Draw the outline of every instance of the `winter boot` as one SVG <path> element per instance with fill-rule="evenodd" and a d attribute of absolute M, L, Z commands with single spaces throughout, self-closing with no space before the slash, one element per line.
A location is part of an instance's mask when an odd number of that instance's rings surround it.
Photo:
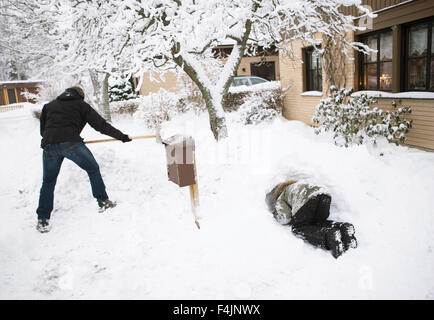
<path fill-rule="evenodd" d="M 332 221 L 331 220 L 327 220 L 316 224 L 320 226 L 327 228 L 339 228 L 339 229 L 341 233 L 341 238 L 344 245 L 344 250 L 346 251 L 350 248 L 356 248 L 357 246 L 357 240 L 354 234 L 355 234 L 355 229 L 353 225 L 349 223 L 345 223 Z"/>
<path fill-rule="evenodd" d="M 40 233 L 46 233 L 50 231 L 51 229 L 50 225 L 49 224 L 49 219 L 38 219 L 38 222 L 36 228 Z"/>
<path fill-rule="evenodd" d="M 109 208 L 113 208 L 118 204 L 114 201 L 113 203 L 111 200 L 106 200 L 104 201 L 98 200 L 99 212 L 101 213 L 105 211 L 105 210 Z"/>
<path fill-rule="evenodd" d="M 341 232 L 342 238 L 342 242 L 344 243 L 345 249 L 346 251 L 350 248 L 357 248 L 357 240 L 354 234 L 355 234 L 355 229 L 353 225 L 349 223 L 339 223 L 339 228 Z"/>
<path fill-rule="evenodd" d="M 327 232 L 326 233 L 326 246 L 331 252 L 334 258 L 338 259 L 339 255 L 340 257 L 344 251 L 344 245 L 342 241 L 340 228 L 334 227 L 332 228 L 328 228 Z"/>
<path fill-rule="evenodd" d="M 321 248 L 326 250 L 330 250 L 332 254 L 335 258 L 339 257 L 344 251 L 344 246 L 341 239 L 341 233 L 338 227 L 327 227 L 315 225 L 303 225 L 301 226 L 293 226 L 292 231 L 299 237 L 313 245 Z"/>

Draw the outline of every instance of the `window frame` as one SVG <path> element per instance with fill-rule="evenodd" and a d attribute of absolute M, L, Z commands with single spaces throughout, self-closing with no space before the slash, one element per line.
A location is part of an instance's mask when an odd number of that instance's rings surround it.
<path fill-rule="evenodd" d="M 252 62 L 250 64 L 250 76 L 255 77 L 260 77 L 265 79 L 268 81 L 276 81 L 276 62 L 272 60 L 264 60 L 266 61 Z M 267 79 L 260 75 L 255 74 L 254 76 L 253 71 L 254 69 L 263 65 L 267 67 L 270 68 L 271 72 L 271 78 L 275 79 L 273 80 L 271 80 Z"/>
<path fill-rule="evenodd" d="M 323 88 L 322 65 L 322 56 L 318 54 L 317 61 L 317 68 L 311 68 L 311 62 L 310 55 L 315 52 L 315 47 L 311 46 L 309 47 L 304 48 L 305 74 L 304 73 L 305 79 L 305 91 L 317 91 L 322 92 Z M 317 81 L 319 88 L 314 88 L 314 86 L 311 82 L 310 72 L 314 72 L 316 73 Z"/>
<path fill-rule="evenodd" d="M 430 17 L 428 18 L 422 19 L 408 23 L 404 25 L 403 42 L 403 49 L 402 56 L 404 64 L 403 73 L 403 91 L 410 92 L 408 91 L 427 92 L 434 92 L 434 86 L 430 90 L 431 84 L 431 61 L 434 57 L 434 54 L 432 45 L 433 39 L 434 17 Z M 408 52 L 410 43 L 409 39 L 411 26 L 412 27 L 425 24 L 427 24 L 428 28 L 427 50 L 427 54 L 421 57 L 409 57 L 409 52 Z M 409 62 L 412 60 L 416 60 L 418 59 L 426 59 L 426 67 L 425 65 L 426 76 L 425 81 L 426 85 L 424 90 L 416 89 L 409 89 Z"/>
<path fill-rule="evenodd" d="M 359 52 L 359 90 L 371 90 L 387 92 L 393 92 L 393 78 L 394 80 L 393 71 L 394 58 L 393 53 L 393 40 L 394 42 L 393 29 L 390 27 L 383 29 L 368 33 L 360 35 L 359 38 L 360 42 L 364 43 L 365 40 L 370 37 L 376 36 L 376 47 L 377 45 L 376 61 L 366 63 L 365 60 L 366 55 L 362 52 Z M 380 75 L 381 67 L 381 63 L 392 63 L 392 77 L 391 75 L 392 82 L 390 90 L 382 90 L 380 87 L 380 81 L 381 73 Z M 381 50 L 380 35 L 384 33 L 391 33 L 392 39 L 392 59 L 382 60 L 380 59 L 381 53 L 380 48 Z M 376 64 L 376 81 L 377 79 L 376 89 L 367 89 L 367 75 L 365 75 L 365 65 Z M 366 76 L 366 81 L 364 80 Z"/>
<path fill-rule="evenodd" d="M 4 87 L 3 90 L 4 101 L 5 105 L 13 104 L 15 103 L 19 103 L 18 97 L 17 88 L 14 87 L 10 88 Z M 13 90 L 13 95 L 15 102 L 10 102 L 9 94 L 9 90 Z"/>

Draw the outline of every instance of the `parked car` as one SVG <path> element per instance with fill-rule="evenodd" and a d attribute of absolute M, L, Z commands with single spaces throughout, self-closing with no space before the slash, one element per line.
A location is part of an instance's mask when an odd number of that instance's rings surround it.
<path fill-rule="evenodd" d="M 266 82 L 270 82 L 268 80 L 255 76 L 240 76 L 238 77 L 234 77 L 232 82 L 231 87 L 236 87 L 244 85 L 246 86 L 250 86 Z"/>

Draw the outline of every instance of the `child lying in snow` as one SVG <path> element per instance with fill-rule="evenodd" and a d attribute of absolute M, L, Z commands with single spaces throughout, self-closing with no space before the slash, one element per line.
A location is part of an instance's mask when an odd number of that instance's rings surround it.
<path fill-rule="evenodd" d="M 331 250 L 333 256 L 337 258 L 348 249 L 357 247 L 357 241 L 354 235 L 354 226 L 349 223 L 341 223 L 328 220 L 331 200 L 331 196 L 325 188 L 314 185 L 306 180 L 294 181 L 296 180 L 290 180 L 279 184 L 272 189 L 266 196 L 266 203 L 277 221 L 281 224 L 290 224 L 294 233 L 295 234 L 313 245 L 327 250 Z"/>

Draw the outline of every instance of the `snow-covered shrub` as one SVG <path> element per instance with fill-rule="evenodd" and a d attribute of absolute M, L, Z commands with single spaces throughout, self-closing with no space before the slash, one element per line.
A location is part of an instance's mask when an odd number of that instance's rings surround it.
<path fill-rule="evenodd" d="M 133 84 L 132 83 L 131 79 L 126 80 L 122 77 L 114 77 L 114 76 L 109 78 L 109 100 L 110 102 L 117 101 L 121 101 L 133 99 L 137 97 L 137 96 L 134 92 Z"/>
<path fill-rule="evenodd" d="M 145 97 L 141 97 L 141 103 L 138 110 L 136 116 L 142 119 L 148 128 L 154 128 L 159 126 L 162 122 L 170 120 L 172 117 L 178 113 L 176 107 L 180 98 L 174 93 L 162 89 L 156 93 L 153 93 Z"/>
<path fill-rule="evenodd" d="M 133 114 L 139 109 L 140 105 L 142 102 L 142 97 L 135 97 L 137 98 L 123 101 L 119 101 L 111 102 L 110 105 L 110 109 L 112 114 L 128 114 L 132 115 Z"/>
<path fill-rule="evenodd" d="M 270 82 L 264 84 L 241 88 L 239 87 L 231 88 L 224 109 L 226 111 L 237 111 L 240 117 L 240 121 L 244 124 L 256 124 L 263 121 L 269 121 L 282 114 L 283 100 L 284 95 L 280 87 L 279 82 Z"/>
<path fill-rule="evenodd" d="M 274 91 L 270 92 L 262 92 L 262 94 L 255 93 L 247 96 L 244 101 L 244 102 L 239 108 L 240 119 L 242 123 L 247 124 L 255 124 L 266 121 L 271 121 L 276 117 L 282 114 L 281 98 L 279 93 Z"/>
<path fill-rule="evenodd" d="M 175 93 L 162 89 L 161 88 L 158 92 L 149 94 L 148 96 L 139 96 L 138 98 L 126 101 L 111 103 L 112 113 L 116 114 L 128 113 L 133 114 L 136 119 L 143 121 L 148 128 L 154 128 L 159 126 L 162 122 L 170 120 L 177 115 L 191 110 L 195 112 L 201 112 L 205 110 L 205 105 L 198 103 L 197 98 L 191 94 L 187 94 L 185 90 L 179 93 Z"/>
<path fill-rule="evenodd" d="M 179 97 L 179 101 L 177 105 L 178 112 L 185 112 L 190 110 L 194 110 L 199 112 L 206 111 L 206 105 L 204 100 L 202 94 L 199 89 L 192 81 L 184 80 L 184 89 L 180 93 Z"/>
<path fill-rule="evenodd" d="M 172 119 L 175 115 L 189 111 L 193 111 L 198 113 L 206 111 L 206 106 L 203 98 L 198 88 L 194 85 L 185 84 L 185 86 L 181 91 L 176 93 L 161 89 L 157 93 L 152 93 L 147 96 L 140 96 L 134 99 L 124 101 L 110 102 L 110 108 L 113 114 L 131 114 L 138 119 L 142 119 L 149 128 L 152 128 L 159 125 L 163 122 Z M 262 121 L 267 121 L 272 119 L 282 113 L 283 99 L 283 94 L 279 83 L 274 83 L 264 87 L 258 86 L 247 87 L 242 90 L 238 89 L 234 92 L 230 92 L 224 108 L 225 112 L 231 112 L 236 111 L 239 116 L 239 122 L 246 124 L 255 124 Z"/>
<path fill-rule="evenodd" d="M 362 145 L 367 138 L 375 144 L 378 137 L 385 137 L 388 141 L 396 144 L 403 143 L 409 130 L 412 126 L 412 121 L 404 120 L 405 115 L 411 113 L 411 108 L 407 106 L 399 107 L 396 101 L 392 101 L 392 110 L 382 110 L 376 107 L 377 99 L 373 97 L 368 97 L 365 93 L 358 96 L 352 96 L 353 89 L 338 89 L 332 85 L 328 98 L 322 99 L 316 110 L 315 114 L 312 121 L 317 124 L 322 124 L 315 129 L 315 133 L 331 131 L 334 133 L 333 137 L 336 145 L 348 147 L 350 145 Z"/>

